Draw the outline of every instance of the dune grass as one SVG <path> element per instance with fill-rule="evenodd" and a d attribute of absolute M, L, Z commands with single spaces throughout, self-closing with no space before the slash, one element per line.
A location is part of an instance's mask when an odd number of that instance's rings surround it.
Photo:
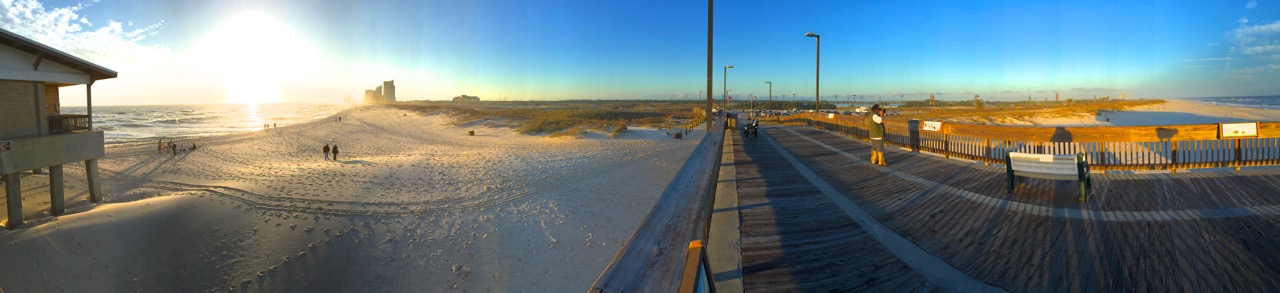
<path fill-rule="evenodd" d="M 451 116 L 454 124 L 463 125 L 475 123 L 510 127 L 523 134 L 544 134 L 555 137 L 572 136 L 583 136 L 585 131 L 591 130 L 608 133 L 610 137 L 617 137 L 626 132 L 627 125 L 645 126 L 659 128 L 677 128 L 702 123 L 704 115 L 693 110 L 700 104 L 695 102 L 675 101 L 549 101 L 547 102 L 485 102 L 475 103 L 429 102 L 400 103 L 388 106 L 395 108 L 433 114 L 446 114 Z"/>

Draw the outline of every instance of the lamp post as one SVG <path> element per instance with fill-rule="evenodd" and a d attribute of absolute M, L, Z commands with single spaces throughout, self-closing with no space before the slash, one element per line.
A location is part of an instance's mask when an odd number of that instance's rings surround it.
<path fill-rule="evenodd" d="M 724 70 L 722 82 L 722 88 L 723 92 L 722 99 L 722 109 L 726 111 L 728 110 L 727 105 L 727 101 L 728 97 L 727 92 L 728 92 L 727 87 L 727 69 L 734 68 L 734 65 L 728 65 L 724 66 Z"/>
<path fill-rule="evenodd" d="M 807 37 L 814 37 L 817 42 L 816 50 L 815 67 L 815 112 L 819 111 L 820 103 L 820 96 L 819 92 L 820 84 L 820 36 L 812 32 L 808 32 L 804 35 Z"/>
<path fill-rule="evenodd" d="M 769 84 L 769 101 L 771 104 L 772 98 L 772 85 L 771 81 L 765 81 L 765 83 Z"/>

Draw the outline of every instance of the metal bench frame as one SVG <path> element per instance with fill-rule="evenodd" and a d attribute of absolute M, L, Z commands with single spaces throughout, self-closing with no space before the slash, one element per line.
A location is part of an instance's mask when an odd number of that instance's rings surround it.
<path fill-rule="evenodd" d="M 1055 180 L 1075 180 L 1079 183 L 1080 193 L 1078 200 L 1082 202 L 1086 201 L 1088 193 L 1092 186 L 1089 171 L 1089 165 L 1083 154 L 1067 155 L 1034 154 L 1011 152 L 1007 152 L 1005 157 L 1008 192 L 1012 193 L 1017 184 L 1023 183 L 1025 177 Z M 1020 157 L 1015 160 L 1015 156 Z"/>

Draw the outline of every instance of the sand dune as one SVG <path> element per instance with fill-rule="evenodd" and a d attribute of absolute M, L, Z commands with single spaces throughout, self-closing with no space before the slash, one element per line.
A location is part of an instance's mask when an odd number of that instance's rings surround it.
<path fill-rule="evenodd" d="M 442 291 L 454 288 L 469 291 L 581 291 L 591 283 L 641 220 L 697 142 L 702 132 L 687 140 L 674 140 L 655 129 L 636 129 L 619 139 L 555 139 L 517 134 L 503 128 L 465 128 L 449 125 L 447 118 L 381 108 L 358 108 L 342 112 L 343 122 L 324 120 L 263 131 L 182 141 L 199 145 L 200 150 L 157 155 L 154 143 L 110 146 L 101 163 L 108 203 L 93 206 L 73 199 L 69 215 L 34 221 L 25 228 L 0 234 L 0 286 L 12 292 L 94 291 L 109 288 L 119 291 Z M 340 161 L 325 161 L 319 148 L 327 143 L 341 146 Z M 474 129 L 478 136 L 465 136 Z"/>

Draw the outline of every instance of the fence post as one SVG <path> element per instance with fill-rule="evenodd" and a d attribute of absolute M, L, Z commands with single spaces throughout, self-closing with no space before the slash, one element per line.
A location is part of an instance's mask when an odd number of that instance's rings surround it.
<path fill-rule="evenodd" d="M 1175 141 L 1170 140 L 1169 142 L 1171 145 L 1171 164 L 1170 168 L 1169 168 L 1171 172 L 1176 172 L 1178 161 L 1178 157 L 1177 142 Z"/>
<path fill-rule="evenodd" d="M 990 138 L 984 138 L 984 141 L 983 152 L 980 158 L 981 158 L 984 164 L 984 165 L 988 166 L 990 165 L 990 161 L 989 159 L 991 150 L 990 149 L 991 145 L 990 144 Z"/>
<path fill-rule="evenodd" d="M 1242 158 L 1241 143 L 1242 139 L 1235 139 L 1234 165 L 1234 169 L 1238 171 L 1241 167 L 1242 163 Z"/>
<path fill-rule="evenodd" d="M 943 150 L 944 158 L 950 158 L 950 153 L 951 155 L 950 148 L 949 138 L 949 134 L 944 128 L 944 133 L 942 134 L 943 138 Z"/>
<path fill-rule="evenodd" d="M 913 152 L 919 152 L 921 143 L 920 132 L 920 120 L 912 119 L 907 121 L 908 127 L 909 141 L 910 147 Z"/>

